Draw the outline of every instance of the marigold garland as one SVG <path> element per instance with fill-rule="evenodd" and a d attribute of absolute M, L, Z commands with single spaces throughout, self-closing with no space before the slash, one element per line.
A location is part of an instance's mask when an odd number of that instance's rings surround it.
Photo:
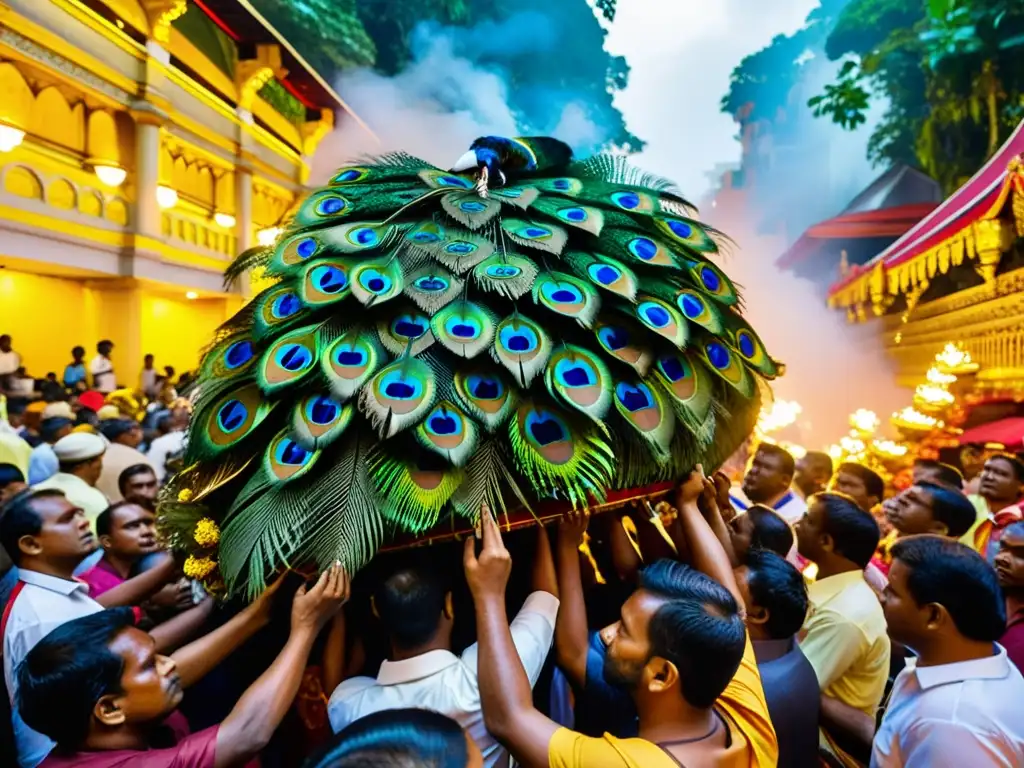
<path fill-rule="evenodd" d="M 219 542 L 220 532 L 219 528 L 215 522 L 209 518 L 202 518 L 196 524 L 194 535 L 194 539 L 199 546 L 204 547 L 209 547 L 214 546 Z"/>
<path fill-rule="evenodd" d="M 212 558 L 206 557 L 197 558 L 191 554 L 186 560 L 183 566 L 183 572 L 187 577 L 199 580 L 206 578 L 216 567 L 216 563 Z"/>

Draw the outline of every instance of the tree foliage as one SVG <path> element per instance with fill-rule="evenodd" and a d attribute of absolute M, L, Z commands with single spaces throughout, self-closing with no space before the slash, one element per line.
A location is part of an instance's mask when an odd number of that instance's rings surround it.
<path fill-rule="evenodd" d="M 951 191 L 977 170 L 1021 120 L 1024 106 L 1024 69 L 1018 64 L 1024 49 L 1024 3 L 1019 0 L 851 0 L 829 36 L 825 49 L 831 59 L 850 58 L 836 81 L 809 102 L 817 115 L 828 117 L 846 129 L 856 126 L 876 99 L 884 99 L 888 107 L 869 144 L 869 156 L 876 162 L 902 161 L 917 164 Z"/>

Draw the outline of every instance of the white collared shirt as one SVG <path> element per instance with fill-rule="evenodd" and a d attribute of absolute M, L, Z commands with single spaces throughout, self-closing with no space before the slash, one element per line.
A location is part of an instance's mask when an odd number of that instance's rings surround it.
<path fill-rule="evenodd" d="M 508 766 L 508 754 L 484 727 L 477 673 L 478 645 L 473 643 L 458 657 L 446 650 L 431 651 L 412 658 L 395 662 L 383 661 L 377 678 L 359 677 L 344 681 L 331 695 L 327 711 L 335 734 L 355 720 L 374 712 L 411 707 L 432 710 L 453 718 L 468 732 L 483 753 L 485 767 Z M 559 602 L 552 594 L 538 591 L 530 595 L 510 626 L 514 644 L 532 686 L 536 684 L 551 646 Z"/>
<path fill-rule="evenodd" d="M 926 667 L 917 667 L 917 659 L 910 658 L 894 684 L 888 709 L 874 740 L 871 762 L 872 768 L 903 766 L 907 768 L 941 768 L 945 766 L 960 768 L 1016 768 L 1024 765 L 1024 716 L 1020 707 L 1024 699 L 1024 678 L 1008 658 L 1004 647 L 995 644 L 996 654 L 983 659 Z"/>
<path fill-rule="evenodd" d="M 66 622 L 102 611 L 102 607 L 88 596 L 88 588 L 86 584 L 19 568 L 19 580 L 25 584 L 16 596 L 10 610 L 3 638 L 3 657 L 5 681 L 12 706 L 12 724 L 18 751 L 19 765 L 23 768 L 35 768 L 49 753 L 55 744 L 52 740 L 28 727 L 21 718 L 16 705 L 16 669 L 32 648 L 49 633 Z"/>
<path fill-rule="evenodd" d="M 807 510 L 807 503 L 795 491 L 789 490 L 772 505 L 768 505 L 782 517 L 791 526 L 803 517 Z M 730 490 L 729 497 L 738 513 L 745 512 L 753 504 L 743 492 L 740 487 L 735 487 Z"/>

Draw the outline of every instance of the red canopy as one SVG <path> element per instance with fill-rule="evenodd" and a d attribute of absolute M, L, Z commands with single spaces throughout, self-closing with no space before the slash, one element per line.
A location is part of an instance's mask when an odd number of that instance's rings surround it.
<path fill-rule="evenodd" d="M 959 439 L 960 445 L 973 444 L 998 443 L 1003 445 L 1008 450 L 1018 450 L 1024 447 L 1024 417 L 1009 417 L 965 430 Z"/>

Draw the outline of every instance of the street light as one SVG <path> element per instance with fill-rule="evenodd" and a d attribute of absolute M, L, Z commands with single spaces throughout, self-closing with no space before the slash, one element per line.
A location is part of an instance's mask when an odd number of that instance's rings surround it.
<path fill-rule="evenodd" d="M 94 165 L 94 172 L 100 181 L 104 184 L 111 187 L 119 187 L 124 181 L 127 175 L 127 171 L 125 169 L 115 165 L 102 165 Z"/>
<path fill-rule="evenodd" d="M 215 223 L 224 229 L 231 229 L 235 227 L 236 221 L 235 217 L 233 215 L 225 213 L 217 212 L 214 216 Z"/>
<path fill-rule="evenodd" d="M 12 126 L 0 124 L 0 152 L 10 152 L 21 144 L 25 136 L 25 132 Z"/>

